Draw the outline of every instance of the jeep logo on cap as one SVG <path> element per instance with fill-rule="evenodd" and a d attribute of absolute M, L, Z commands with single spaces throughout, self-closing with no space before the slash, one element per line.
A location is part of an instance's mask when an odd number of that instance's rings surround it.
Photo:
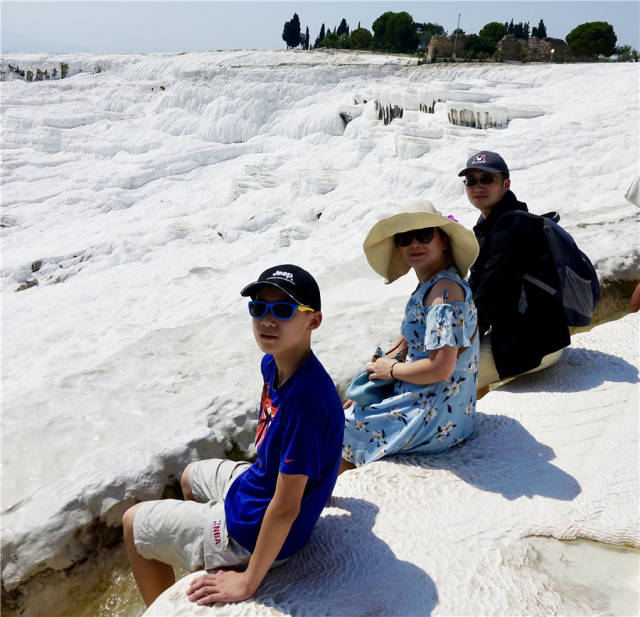
<path fill-rule="evenodd" d="M 292 273 L 291 273 L 278 270 L 271 274 L 270 278 L 282 278 L 292 283 L 294 282 L 294 278 Z"/>

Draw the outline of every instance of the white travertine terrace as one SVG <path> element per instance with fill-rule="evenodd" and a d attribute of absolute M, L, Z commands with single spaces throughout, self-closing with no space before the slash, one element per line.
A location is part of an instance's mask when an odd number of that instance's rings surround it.
<path fill-rule="evenodd" d="M 318 355 L 341 387 L 377 344 L 395 336 L 413 281 L 407 277 L 386 288 L 367 266 L 360 246 L 368 229 L 398 203 L 425 198 L 470 227 L 478 215 L 467 203 L 457 172 L 477 149 L 499 150 L 511 167 L 513 191 L 536 213 L 559 210 L 564 225 L 593 260 L 602 279 L 640 280 L 638 208 L 624 197 L 638 172 L 638 64 L 416 66 L 413 59 L 380 55 L 312 52 L 216 52 L 177 55 L 39 54 L 0 57 L 0 107 L 2 115 L 2 353 L 2 581 L 8 592 L 86 559 L 96 545 L 98 528 L 118 526 L 121 512 L 135 500 L 157 498 L 192 458 L 216 455 L 251 444 L 259 389 L 258 352 L 252 339 L 240 288 L 270 264 L 296 262 L 316 275 L 323 291 L 324 322 L 313 343 Z M 444 93 L 466 105 L 541 111 L 536 117 L 514 117 L 501 129 L 450 125 L 446 102 L 433 100 L 433 114 L 419 108 L 427 92 Z M 5 69 L 9 64 L 35 68 L 67 64 L 67 77 L 28 83 Z M 375 100 L 383 92 L 411 105 L 387 125 L 376 117 Z M 367 469 L 338 485 L 342 496 L 366 495 Z M 385 483 L 399 469 L 394 463 L 371 473 Z M 433 474 L 419 465 L 401 469 L 429 480 Z M 473 445 L 440 460 L 464 460 Z M 556 450 L 544 431 L 534 438 Z M 440 581 L 438 570 L 428 566 L 428 576 Z M 577 535 L 591 529 L 576 522 Z M 498 391 L 486 404 L 508 395 Z"/>

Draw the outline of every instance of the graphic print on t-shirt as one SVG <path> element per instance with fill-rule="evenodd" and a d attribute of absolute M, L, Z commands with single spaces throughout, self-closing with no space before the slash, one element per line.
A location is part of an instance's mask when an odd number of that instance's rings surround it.
<path fill-rule="evenodd" d="M 255 445 L 256 449 L 260 446 L 264 439 L 273 419 L 278 412 L 278 408 L 273 406 L 272 402 L 272 398 L 270 394 L 270 384 L 266 381 L 263 387 L 263 389 L 261 400 L 261 410 L 256 435 Z"/>

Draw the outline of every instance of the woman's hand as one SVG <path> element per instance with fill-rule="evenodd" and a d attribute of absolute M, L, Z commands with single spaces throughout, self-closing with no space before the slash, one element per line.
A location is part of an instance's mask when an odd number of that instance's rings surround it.
<path fill-rule="evenodd" d="M 369 379 L 372 380 L 376 379 L 387 380 L 391 378 L 390 374 L 390 370 L 392 366 L 398 363 L 397 359 L 385 357 L 381 357 L 367 364 L 366 368 L 369 373 Z"/>
<path fill-rule="evenodd" d="M 343 410 L 345 410 L 352 406 L 352 405 L 356 402 L 350 399 L 346 399 L 344 403 L 343 404 Z"/>

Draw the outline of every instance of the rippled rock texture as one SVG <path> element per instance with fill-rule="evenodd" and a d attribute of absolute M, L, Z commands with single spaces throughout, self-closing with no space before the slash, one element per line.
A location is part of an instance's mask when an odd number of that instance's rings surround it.
<path fill-rule="evenodd" d="M 513 381 L 483 398 L 479 403 L 474 434 L 466 443 L 439 456 L 408 456 L 380 462 L 343 474 L 308 546 L 282 567 L 270 572 L 253 601 L 228 606 L 198 607 L 188 602 L 185 592 L 192 574 L 178 582 L 149 608 L 144 617 L 167 617 L 175 615 L 379 615 L 405 617 L 409 615 L 601 615 L 619 609 L 622 595 L 625 614 L 636 614 L 638 607 L 635 585 L 640 566 L 640 553 L 630 555 L 631 569 L 623 583 L 604 577 L 593 587 L 579 570 L 586 564 L 568 565 L 566 577 L 544 567 L 544 558 L 554 554 L 535 538 L 542 537 L 570 540 L 584 538 L 621 546 L 640 548 L 638 473 L 638 348 L 627 343 L 638 340 L 640 320 L 637 313 L 579 335 L 554 368 Z M 582 558 L 597 558 L 605 571 L 613 571 L 617 562 L 604 550 L 593 549 Z"/>

